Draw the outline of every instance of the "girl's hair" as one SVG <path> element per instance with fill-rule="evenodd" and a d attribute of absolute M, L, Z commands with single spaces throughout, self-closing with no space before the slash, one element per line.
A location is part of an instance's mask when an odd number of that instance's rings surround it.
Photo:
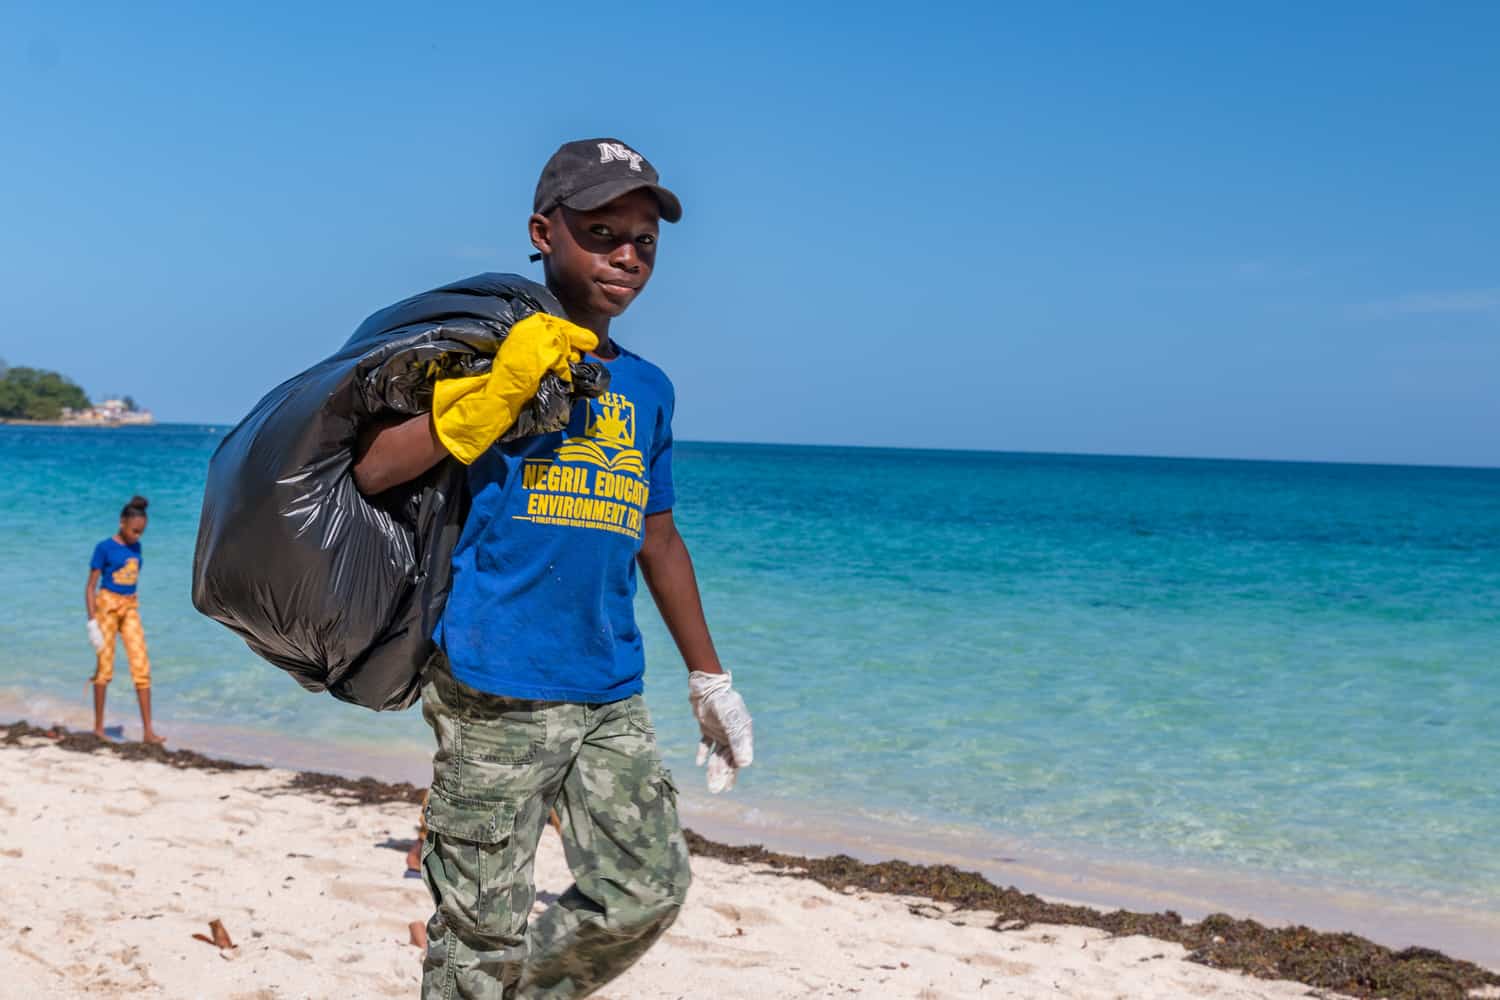
<path fill-rule="evenodd" d="M 123 519 L 138 517 L 146 518 L 146 509 L 148 505 L 148 501 L 144 496 L 136 495 L 122 508 L 120 516 Z"/>

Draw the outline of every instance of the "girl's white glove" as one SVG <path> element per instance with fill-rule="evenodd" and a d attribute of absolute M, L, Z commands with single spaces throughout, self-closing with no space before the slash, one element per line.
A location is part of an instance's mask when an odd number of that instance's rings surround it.
<path fill-rule="evenodd" d="M 105 646 L 105 640 L 101 629 L 96 620 L 90 618 L 87 623 L 87 630 L 89 641 L 97 653 L 102 653 Z"/>
<path fill-rule="evenodd" d="M 689 675 L 690 701 L 702 735 L 696 762 L 700 767 L 707 762 L 707 785 L 710 792 L 716 794 L 732 788 L 739 768 L 750 766 L 753 760 L 752 721 L 743 699 L 731 686 L 731 674 L 691 671 Z"/>

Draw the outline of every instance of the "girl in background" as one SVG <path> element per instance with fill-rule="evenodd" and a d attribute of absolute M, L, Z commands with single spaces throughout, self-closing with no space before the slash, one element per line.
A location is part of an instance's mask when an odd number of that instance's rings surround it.
<path fill-rule="evenodd" d="M 152 728 L 150 688 L 150 667 L 144 633 L 138 610 L 137 588 L 142 561 L 141 537 L 147 526 L 147 499 L 137 495 L 121 510 L 118 533 L 98 543 L 93 552 L 86 589 L 87 631 L 97 654 L 96 670 L 93 679 L 94 735 L 105 738 L 104 711 L 107 686 L 112 678 L 116 635 L 123 639 L 132 680 L 137 692 L 143 727 L 143 742 L 162 744 L 166 739 Z"/>

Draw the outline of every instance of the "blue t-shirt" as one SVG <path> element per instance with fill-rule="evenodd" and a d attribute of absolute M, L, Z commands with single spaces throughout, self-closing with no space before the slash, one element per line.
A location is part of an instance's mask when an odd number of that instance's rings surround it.
<path fill-rule="evenodd" d="M 567 430 L 492 446 L 468 469 L 472 506 L 453 555 L 451 592 L 434 638 L 445 650 L 453 675 L 464 684 L 491 694 L 536 700 L 605 703 L 641 692 L 645 649 L 634 617 L 635 559 L 641 547 L 645 516 L 670 509 L 675 503 L 671 475 L 673 387 L 662 370 L 617 345 L 617 357 L 605 362 L 611 375 L 610 391 L 597 399 L 577 401 Z"/>
<path fill-rule="evenodd" d="M 137 542 L 127 546 L 111 537 L 97 543 L 90 562 L 90 568 L 101 572 L 101 587 L 124 596 L 130 596 L 136 594 L 140 569 L 143 561 L 141 544 Z"/>

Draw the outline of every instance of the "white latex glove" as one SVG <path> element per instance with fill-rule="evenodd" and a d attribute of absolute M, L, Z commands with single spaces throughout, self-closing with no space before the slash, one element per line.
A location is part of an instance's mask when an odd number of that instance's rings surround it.
<path fill-rule="evenodd" d="M 96 620 L 90 618 L 87 623 L 87 632 L 89 640 L 91 644 L 97 653 L 102 653 L 105 645 L 104 637 L 101 629 Z"/>
<path fill-rule="evenodd" d="M 752 719 L 741 696 L 731 688 L 731 673 L 711 673 L 693 670 L 689 675 L 691 705 L 702 735 L 697 755 L 697 765 L 707 764 L 707 785 L 710 792 L 716 794 L 733 788 L 739 768 L 750 766 L 753 760 Z"/>

